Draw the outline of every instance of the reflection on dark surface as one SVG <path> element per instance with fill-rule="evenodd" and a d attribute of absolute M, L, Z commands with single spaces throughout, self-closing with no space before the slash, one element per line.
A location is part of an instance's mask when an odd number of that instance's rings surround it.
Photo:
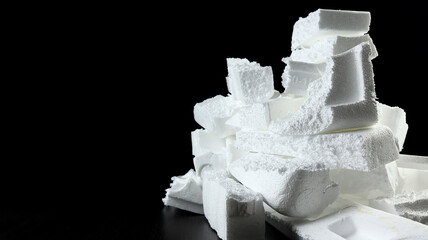
<path fill-rule="evenodd" d="M 170 240 L 221 240 L 217 236 L 216 232 L 210 228 L 209 224 L 204 215 L 197 214 L 185 211 L 172 207 L 163 207 L 160 214 L 161 214 L 159 226 L 159 231 L 155 239 Z M 266 240 L 285 240 L 289 239 L 274 228 L 268 224 L 266 224 Z"/>

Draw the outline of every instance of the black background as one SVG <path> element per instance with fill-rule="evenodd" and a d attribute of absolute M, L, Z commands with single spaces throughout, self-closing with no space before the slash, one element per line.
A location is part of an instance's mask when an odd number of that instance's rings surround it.
<path fill-rule="evenodd" d="M 314 3 L 306 1 L 292 5 L 286 2 L 278 5 L 268 3 L 210 4 L 160 3 L 156 5 L 134 6 L 99 5 L 58 7 L 55 12 L 40 6 L 44 11 L 21 23 L 15 31 L 20 34 L 11 50 L 16 52 L 9 62 L 14 87 L 5 105 L 9 112 L 4 116 L 8 121 L 1 172 L 1 186 L 0 239 L 7 239 L 216 239 L 203 217 L 170 208 L 164 208 L 161 200 L 172 176 L 185 174 L 192 166 L 190 131 L 200 128 L 193 118 L 193 105 L 218 94 L 226 95 L 226 57 L 247 58 L 273 68 L 276 89 L 282 91 L 281 74 L 285 66 L 280 59 L 290 55 L 291 37 L 294 22 L 319 8 L 370 11 L 372 17 L 370 33 L 380 55 L 373 61 L 378 101 L 393 106 L 399 106 L 406 111 L 409 130 L 402 153 L 428 156 L 425 135 L 427 131 L 425 115 L 427 100 L 426 80 L 427 58 L 426 36 L 428 23 L 425 16 L 428 5 L 422 1 L 410 1 L 377 5 L 371 2 L 345 3 Z M 280 239 L 281 235 L 268 226 L 266 239 Z"/>

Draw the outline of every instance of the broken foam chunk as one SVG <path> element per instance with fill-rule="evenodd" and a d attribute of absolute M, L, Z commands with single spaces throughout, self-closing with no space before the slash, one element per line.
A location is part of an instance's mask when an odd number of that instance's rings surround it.
<path fill-rule="evenodd" d="M 204 213 L 210 225 L 221 239 L 226 240 L 255 239 L 253 240 L 264 239 L 265 221 L 263 203 L 263 197 L 259 194 L 247 188 L 236 181 L 224 170 L 214 170 L 207 168 L 202 171 L 203 185 L 203 191 Z"/>
<path fill-rule="evenodd" d="M 203 214 L 202 197 L 202 190 L 201 179 L 195 175 L 195 173 L 191 168 L 185 175 L 176 177 L 172 177 L 172 183 L 170 184 L 170 188 L 166 190 L 166 196 L 162 200 L 165 205 L 174 207 L 189 211 L 200 214 Z"/>
<path fill-rule="evenodd" d="M 315 41 L 321 38 L 336 35 L 347 36 L 349 37 L 360 36 L 368 32 L 371 19 L 370 12 L 358 11 L 328 10 L 326 9 L 319 9 L 309 14 L 306 18 L 301 18 L 294 24 L 292 36 L 292 50 L 303 47 L 308 47 Z"/>
<path fill-rule="evenodd" d="M 258 153 L 250 153 L 244 157 L 233 162 L 229 168 L 230 173 L 240 182 L 253 190 L 262 194 L 266 203 L 277 211 L 288 216 L 297 217 L 312 217 L 321 213 L 323 209 L 335 200 L 338 195 L 338 185 L 333 182 L 329 179 L 328 169 L 323 168 L 323 164 L 310 161 L 306 161 L 303 159 L 289 158 Z"/>
<path fill-rule="evenodd" d="M 355 170 L 343 169 L 330 169 L 330 178 L 339 185 L 341 194 L 349 194 L 360 197 L 364 199 L 374 199 L 380 197 L 392 197 L 400 187 L 400 178 L 397 166 L 396 161 L 392 162 L 367 172 Z"/>
<path fill-rule="evenodd" d="M 223 138 L 219 138 L 218 136 L 208 132 L 208 131 L 201 129 L 197 129 L 192 132 L 191 131 L 192 148 L 192 152 L 194 156 L 198 156 L 204 154 L 208 152 L 219 154 L 220 154 L 224 153 L 225 149 L 225 139 Z"/>
<path fill-rule="evenodd" d="M 259 64 L 255 62 L 250 62 L 246 59 L 232 58 L 227 58 L 227 66 L 229 75 L 226 77 L 228 89 L 234 99 L 239 100 L 246 104 L 263 102 L 270 99 L 274 93 L 273 75 L 271 67 L 263 67 Z"/>
<path fill-rule="evenodd" d="M 298 71 L 302 71 L 305 67 L 310 73 L 311 77 L 298 78 L 300 76 L 307 76 L 301 74 L 295 75 L 297 78 L 283 78 L 283 84 L 287 94 L 290 85 L 296 90 L 296 85 L 303 85 L 299 89 L 304 89 L 307 84 L 307 98 L 293 116 L 286 118 L 279 118 L 270 124 L 269 129 L 273 132 L 284 135 L 306 135 L 352 128 L 358 128 L 370 126 L 378 122 L 378 116 L 372 65 L 369 57 L 371 49 L 368 43 L 364 42 L 349 50 L 341 54 L 334 56 L 327 61 L 324 68 L 318 64 L 314 65 L 308 64 L 300 65 Z M 322 70 L 321 77 L 316 80 L 316 70 Z"/>
<path fill-rule="evenodd" d="M 392 131 L 394 135 L 397 139 L 399 147 L 400 152 L 403 148 L 403 144 L 404 144 L 408 129 L 408 126 L 406 122 L 406 114 L 404 110 L 398 107 L 391 107 L 387 105 L 378 102 L 379 123 L 389 127 Z"/>
<path fill-rule="evenodd" d="M 225 137 L 234 134 L 235 132 L 234 128 L 225 124 L 225 123 L 234 113 L 236 109 L 240 107 L 240 103 L 234 100 L 230 96 L 226 97 L 219 95 L 215 96 L 215 97 L 207 99 L 200 103 L 197 103 L 194 107 L 194 115 L 195 121 L 203 127 L 209 132 L 214 134 L 220 137 Z"/>
<path fill-rule="evenodd" d="M 325 61 L 332 56 L 340 54 L 356 46 L 361 43 L 365 42 L 369 43 L 371 49 L 370 54 L 370 60 L 378 56 L 377 50 L 372 40 L 368 34 L 362 36 L 354 37 L 333 36 L 325 38 L 315 42 L 310 48 L 306 48 L 298 49 L 292 52 L 290 57 L 282 59 L 286 64 L 289 60 L 294 61 L 309 63 L 320 63 Z"/>
<path fill-rule="evenodd" d="M 248 151 L 291 156 L 311 160 L 325 161 L 326 167 L 333 168 L 341 168 L 367 171 L 373 169 L 397 159 L 399 155 L 394 136 L 389 128 L 381 125 L 377 125 L 372 127 L 364 129 L 352 131 L 325 134 L 294 136 L 285 135 L 285 136 L 266 131 L 238 131 L 236 135 L 236 140 L 235 144 L 237 148 Z"/>

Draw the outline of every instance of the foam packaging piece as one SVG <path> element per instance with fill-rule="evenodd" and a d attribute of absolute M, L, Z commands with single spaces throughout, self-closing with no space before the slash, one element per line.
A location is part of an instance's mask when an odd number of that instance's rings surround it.
<path fill-rule="evenodd" d="M 203 214 L 202 190 L 202 186 L 201 179 L 195 175 L 194 170 L 190 169 L 185 175 L 176 177 L 172 177 L 172 182 L 169 189 L 166 189 L 166 196 L 162 199 L 163 203 L 167 206 L 171 206 L 199 214 Z"/>
<path fill-rule="evenodd" d="M 289 60 L 294 61 L 310 63 L 314 64 L 324 62 L 329 58 L 335 55 L 340 54 L 356 46 L 361 43 L 365 42 L 369 43 L 371 49 L 370 54 L 370 59 L 373 59 L 378 56 L 377 50 L 372 40 L 368 34 L 362 36 L 354 37 L 332 36 L 321 39 L 317 41 L 309 48 L 303 48 L 292 51 L 290 57 L 283 59 L 283 62 L 288 63 Z"/>
<path fill-rule="evenodd" d="M 192 154 L 195 156 L 199 156 L 209 152 L 219 154 L 221 154 L 225 152 L 226 144 L 225 138 L 221 138 L 216 135 L 211 133 L 206 130 L 202 129 L 197 129 L 192 132 L 191 131 L 192 150 Z"/>
<path fill-rule="evenodd" d="M 360 204 L 339 198 L 337 201 L 325 209 L 323 213 L 318 218 L 305 220 L 288 217 L 280 214 L 265 204 L 266 216 L 266 221 L 285 235 L 292 239 L 315 240 L 323 240 L 327 239 L 332 240 L 355 239 L 374 240 L 410 239 L 415 240 L 426 240 L 428 235 L 428 227 L 417 222 L 388 213 Z"/>
<path fill-rule="evenodd" d="M 259 64 L 255 62 L 250 62 L 246 59 L 232 58 L 228 58 L 227 61 L 228 76 L 226 77 L 227 87 L 233 98 L 241 101 L 246 104 L 261 102 L 263 102 L 271 98 L 275 91 L 274 89 L 272 67 L 263 67 Z"/>
<path fill-rule="evenodd" d="M 278 156 L 258 153 L 249 153 L 244 157 L 233 162 L 229 167 L 230 173 L 240 182 L 253 190 L 262 194 L 266 203 L 277 211 L 288 216 L 297 217 L 312 217 L 321 213 L 323 209 L 335 200 L 339 194 L 338 185 L 331 181 L 330 182 L 328 170 L 324 168 L 322 163 Z"/>
<path fill-rule="evenodd" d="M 388 126 L 392 131 L 394 135 L 397 139 L 400 152 L 403 148 L 408 129 L 408 125 L 406 122 L 406 114 L 404 110 L 398 107 L 391 107 L 385 104 L 378 103 L 379 123 Z"/>
<path fill-rule="evenodd" d="M 330 36 L 335 35 L 347 36 L 348 37 L 360 36 L 368 32 L 371 19 L 370 12 L 356 11 L 331 10 L 323 9 L 318 9 L 304 18 L 300 18 L 294 25 L 293 29 L 291 46 L 293 50 L 304 47 L 310 47 L 313 42 L 319 39 Z"/>
<path fill-rule="evenodd" d="M 289 62 L 284 71 L 283 85 L 285 89 L 285 93 L 292 94 L 302 94 L 307 87 L 306 93 L 307 97 L 295 114 L 288 118 L 279 118 L 270 124 L 269 129 L 276 133 L 284 135 L 307 135 L 353 128 L 358 128 L 370 126 L 378 122 L 378 114 L 372 65 L 370 58 L 371 51 L 370 46 L 366 41 L 346 51 L 330 58 L 325 63 L 317 64 L 299 63 Z"/>
<path fill-rule="evenodd" d="M 402 180 L 402 187 L 400 190 L 401 193 L 409 193 L 421 191 L 428 189 L 428 157 L 409 155 L 400 154 L 400 158 L 397 160 L 397 164 L 399 173 Z"/>
<path fill-rule="evenodd" d="M 305 97 L 301 97 L 292 95 L 287 95 L 285 94 L 269 100 L 263 103 L 257 103 L 253 104 L 243 107 L 239 108 L 234 116 L 225 123 L 239 129 L 250 130 L 267 130 L 271 122 L 279 118 L 287 118 L 291 116 L 297 111 L 305 99 Z"/>
<path fill-rule="evenodd" d="M 234 113 L 242 104 L 240 102 L 233 100 L 233 98 L 229 96 L 225 97 L 220 95 L 215 96 L 215 97 L 207 99 L 200 103 L 197 103 L 194 107 L 194 117 L 196 122 L 202 126 L 206 130 L 222 138 L 231 135 L 235 133 L 235 129 L 225 123 Z"/>
<path fill-rule="evenodd" d="M 226 240 L 252 239 L 256 240 L 264 238 L 265 222 L 263 202 L 263 197 L 259 194 L 242 185 L 235 180 L 224 170 L 213 170 L 209 168 L 205 168 L 202 173 L 203 183 L 203 199 L 204 213 L 210 225 L 217 233 L 220 238 Z"/>
<path fill-rule="evenodd" d="M 423 224 L 428 225 L 428 189 L 417 192 L 399 194 L 395 196 L 388 198 L 384 198 L 374 199 L 370 201 L 369 206 L 387 212 L 394 214 L 419 222 Z"/>
<path fill-rule="evenodd" d="M 235 144 L 237 148 L 248 151 L 297 157 L 302 159 L 323 161 L 326 167 L 360 170 L 365 171 L 371 170 L 398 159 L 399 155 L 397 146 L 392 132 L 388 127 L 381 125 L 376 125 L 369 128 L 359 130 L 325 134 L 297 136 L 284 136 L 267 131 L 238 131 L 236 134 L 236 140 Z"/>
<path fill-rule="evenodd" d="M 366 199 L 373 199 L 381 197 L 389 197 L 394 196 L 396 192 L 401 188 L 401 179 L 396 161 L 378 167 L 370 171 L 363 171 L 344 169 L 330 169 L 330 178 L 339 185 L 341 194 L 349 194 Z"/>

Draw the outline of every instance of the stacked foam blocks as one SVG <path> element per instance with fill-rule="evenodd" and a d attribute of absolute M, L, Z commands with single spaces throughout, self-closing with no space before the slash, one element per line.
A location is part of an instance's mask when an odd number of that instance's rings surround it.
<path fill-rule="evenodd" d="M 379 223 L 369 227 L 374 231 L 390 231 L 392 237 L 413 237 L 428 236 L 428 229 L 423 225 L 398 216 L 403 216 L 427 224 L 428 220 L 427 209 L 420 208 L 428 201 L 428 160 L 424 157 L 400 155 L 408 129 L 405 112 L 401 108 L 387 106 L 376 101 L 372 60 L 378 55 L 372 40 L 368 34 L 371 17 L 369 12 L 326 10 L 320 9 L 295 22 L 292 38 L 292 55 L 283 59 L 286 64 L 282 78 L 284 92 L 280 93 L 274 89 L 272 68 L 244 59 L 228 58 L 227 63 L 228 75 L 225 79 L 230 95 L 212 97 L 194 106 L 195 121 L 204 128 L 191 132 L 195 169 L 180 177 L 175 177 L 163 201 L 167 205 L 205 215 L 210 225 L 221 239 L 264 239 L 265 220 L 289 236 L 304 239 L 338 239 L 358 237 L 359 232 L 353 218 L 370 221 L 376 214 L 398 225 L 405 225 L 409 230 L 403 232 Z M 348 232 L 340 231 L 348 220 L 352 226 Z M 371 213 L 360 217 L 362 209 Z M 336 212 L 344 212 L 342 217 Z"/>

